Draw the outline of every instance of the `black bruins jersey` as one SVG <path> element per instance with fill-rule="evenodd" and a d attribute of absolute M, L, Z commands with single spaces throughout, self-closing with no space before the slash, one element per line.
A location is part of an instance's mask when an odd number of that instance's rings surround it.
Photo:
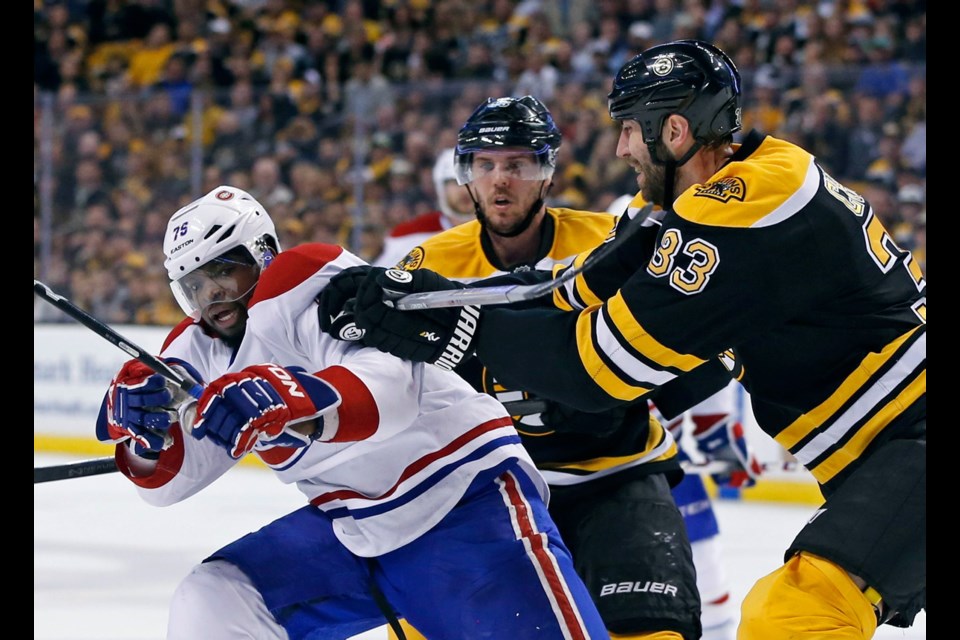
<path fill-rule="evenodd" d="M 646 218 L 642 223 L 657 231 L 650 256 L 649 234 L 634 233 L 613 259 L 601 261 L 554 294 L 554 305 L 565 311 L 486 310 L 476 352 L 494 370 L 518 359 L 532 365 L 510 370 L 507 382 L 549 397 L 562 397 L 581 409 L 594 410 L 641 397 L 721 353 L 735 354 L 758 424 L 810 470 L 826 495 L 876 446 L 892 438 L 924 435 L 926 378 L 925 277 L 910 253 L 897 246 L 866 200 L 828 175 L 809 153 L 789 142 L 752 132 L 708 183 L 694 185 L 681 194 L 671 211 Z M 618 234 L 638 222 L 629 217 L 643 203 L 636 199 L 618 225 Z"/>
<path fill-rule="evenodd" d="M 671 481 L 679 481 L 677 447 L 672 437 L 650 414 L 644 398 L 630 405 L 625 416 L 616 418 L 616 427 L 603 434 L 557 432 L 542 423 L 540 414 L 514 416 L 514 422 L 525 446 L 550 484 L 557 486 L 573 485 L 629 469 L 637 469 L 636 473 L 669 472 Z M 435 235 L 413 249 L 397 266 L 409 270 L 429 268 L 451 279 L 467 283 L 507 274 L 506 268 L 499 263 L 478 221 L 471 221 Z M 513 268 L 515 272 L 547 271 L 567 263 L 576 255 L 602 243 L 615 228 L 616 217 L 611 214 L 547 207 L 536 261 Z M 503 385 L 489 368 L 484 367 L 479 360 L 473 359 L 456 370 L 476 388 L 490 394 L 505 402 L 531 398 L 527 392 Z M 527 359 L 507 359 L 501 368 L 527 367 Z M 611 419 L 602 414 L 596 417 L 597 421 Z"/>

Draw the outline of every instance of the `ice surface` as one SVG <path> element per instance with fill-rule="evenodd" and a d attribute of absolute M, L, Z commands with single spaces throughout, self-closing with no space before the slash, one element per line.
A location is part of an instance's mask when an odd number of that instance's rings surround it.
<path fill-rule="evenodd" d="M 239 466 L 201 493 L 182 503 L 164 508 L 151 507 L 139 500 L 132 485 L 117 473 L 36 484 L 34 496 L 34 638 L 38 640 L 160 640 L 165 636 L 167 604 L 175 586 L 192 565 L 220 546 L 303 504 L 303 499 L 295 487 L 282 485 L 266 470 Z M 716 506 L 724 537 L 726 565 L 733 584 L 734 596 L 739 602 L 755 580 L 778 567 L 782 552 L 814 509 L 810 506 L 722 500 Z M 927 638 L 926 614 L 922 612 L 910 630 L 882 626 L 873 638 L 919 640 Z M 35 465 L 55 464 L 71 460 L 62 456 L 35 455 Z M 385 640 L 386 626 L 358 636 L 354 640 Z"/>

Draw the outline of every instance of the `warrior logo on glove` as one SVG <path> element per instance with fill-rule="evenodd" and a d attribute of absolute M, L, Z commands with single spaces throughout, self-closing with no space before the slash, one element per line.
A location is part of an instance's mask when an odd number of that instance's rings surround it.
<path fill-rule="evenodd" d="M 443 369 L 452 371 L 468 355 L 472 352 L 472 344 L 479 320 L 479 308 L 473 305 L 469 305 L 461 308 L 452 336 L 444 347 L 440 357 L 432 363 Z M 393 268 L 385 270 L 383 276 L 399 284 L 408 285 L 413 282 L 413 273 L 408 271 Z M 419 337 L 432 343 L 440 341 L 440 337 L 436 331 L 423 330 L 418 333 Z M 389 294 L 393 292 L 384 291 Z"/>
<path fill-rule="evenodd" d="M 468 354 L 472 353 L 472 342 L 478 325 L 480 310 L 475 304 L 462 307 L 452 338 L 446 345 L 442 354 L 434 363 L 438 367 L 452 371 Z"/>

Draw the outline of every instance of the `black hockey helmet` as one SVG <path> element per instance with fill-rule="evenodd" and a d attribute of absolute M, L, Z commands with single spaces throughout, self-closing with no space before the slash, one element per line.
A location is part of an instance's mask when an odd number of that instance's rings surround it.
<path fill-rule="evenodd" d="M 547 180 L 552 177 L 562 136 L 546 106 L 535 97 L 527 95 L 519 98 L 511 97 L 489 98 L 476 109 L 459 131 L 455 155 L 457 181 L 462 185 L 470 183 L 473 178 L 471 169 L 472 155 L 475 151 L 514 148 L 528 150 L 537 156 L 541 172 L 537 178 Z"/>
<path fill-rule="evenodd" d="M 628 119 L 637 121 L 642 128 L 644 140 L 651 147 L 659 137 L 665 120 L 671 114 L 680 114 L 688 120 L 694 139 L 701 145 L 708 145 L 741 129 L 741 79 L 734 63 L 723 51 L 711 44 L 697 40 L 678 40 L 649 48 L 628 61 L 619 71 L 613 82 L 613 87 L 608 96 L 609 117 L 618 121 Z"/>

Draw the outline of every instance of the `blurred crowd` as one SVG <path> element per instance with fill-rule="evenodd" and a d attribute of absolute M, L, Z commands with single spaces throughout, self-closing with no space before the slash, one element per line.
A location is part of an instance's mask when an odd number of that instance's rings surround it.
<path fill-rule="evenodd" d="M 910 249 L 925 271 L 925 108 L 926 16 L 924 0 L 44 0 L 34 0 L 34 126 L 35 276 L 104 322 L 169 325 L 183 317 L 169 290 L 161 248 L 167 220 L 176 209 L 223 183 L 246 189 L 269 209 L 285 247 L 313 240 L 340 244 L 371 261 L 379 254 L 384 235 L 395 225 L 435 207 L 431 171 L 437 152 L 453 145 L 460 125 L 487 96 L 533 94 L 548 105 L 565 137 L 548 205 L 602 211 L 621 194 L 636 192 L 635 174 L 614 156 L 619 130 L 607 116 L 606 95 L 613 75 L 633 54 L 662 41 L 691 37 L 711 40 L 731 55 L 744 77 L 744 132 L 752 128 L 795 141 L 818 156 L 832 176 L 867 197 L 900 248 Z M 35 301 L 35 320 L 63 320 L 51 306 Z"/>

